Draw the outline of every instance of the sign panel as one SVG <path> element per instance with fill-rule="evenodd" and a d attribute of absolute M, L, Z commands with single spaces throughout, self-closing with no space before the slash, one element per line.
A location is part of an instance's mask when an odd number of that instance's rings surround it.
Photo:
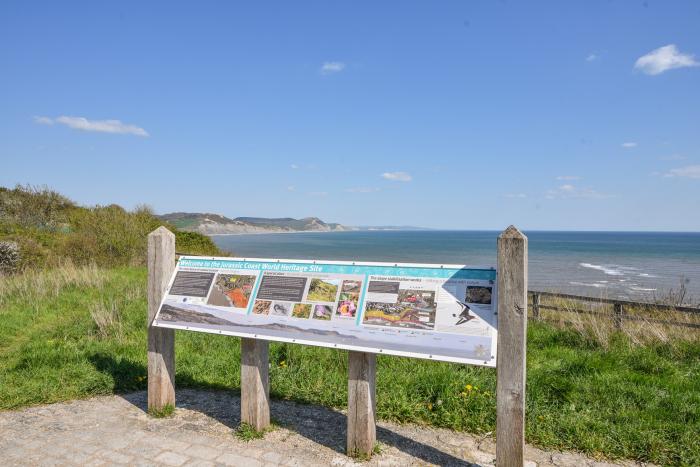
<path fill-rule="evenodd" d="M 320 261 L 192 257 L 183 256 L 179 261 L 153 324 L 157 326 L 361 351 L 491 366 L 495 366 L 497 338 L 496 270 L 492 268 L 471 268 L 467 266 Z"/>

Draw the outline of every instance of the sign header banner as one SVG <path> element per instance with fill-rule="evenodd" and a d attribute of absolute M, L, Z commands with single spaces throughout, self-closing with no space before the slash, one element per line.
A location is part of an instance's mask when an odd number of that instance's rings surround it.
<path fill-rule="evenodd" d="M 183 256 L 179 261 L 153 324 L 158 327 L 181 329 L 335 348 L 489 366 L 495 366 L 497 338 L 496 270 L 492 268 L 471 268 L 466 266 L 322 261 L 193 257 Z"/>

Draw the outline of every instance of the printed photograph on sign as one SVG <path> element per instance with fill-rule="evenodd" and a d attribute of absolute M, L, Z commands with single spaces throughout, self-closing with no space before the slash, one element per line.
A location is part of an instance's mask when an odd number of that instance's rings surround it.
<path fill-rule="evenodd" d="M 223 274 L 218 274 L 214 281 L 214 285 L 209 295 L 207 302 L 210 305 L 243 309 L 247 308 L 252 290 L 257 276 L 253 275 Z"/>
<path fill-rule="evenodd" d="M 353 319 L 356 317 L 362 285 L 362 281 L 356 280 L 343 280 L 341 287 L 341 291 L 338 302 L 336 306 L 336 317 Z"/>
<path fill-rule="evenodd" d="M 363 319 L 364 324 L 387 326 L 402 328 L 410 328 L 430 330 L 434 328 L 436 309 L 436 294 L 434 290 L 403 288 L 401 283 L 391 282 L 371 281 Z"/>
<path fill-rule="evenodd" d="M 307 301 L 320 302 L 335 302 L 340 281 L 337 279 L 312 278 L 310 284 L 307 296 Z"/>
<path fill-rule="evenodd" d="M 267 315 L 270 311 L 271 305 L 272 307 L 272 302 L 268 300 L 256 300 L 253 309 L 253 313 L 259 315 Z"/>
<path fill-rule="evenodd" d="M 280 302 L 273 302 L 272 308 L 270 314 L 270 315 L 275 316 L 289 316 L 291 312 L 292 307 L 292 303 Z"/>
<path fill-rule="evenodd" d="M 315 305 L 314 308 L 312 318 L 320 320 L 331 320 L 333 310 L 331 306 L 325 305 Z"/>
<path fill-rule="evenodd" d="M 292 312 L 292 317 L 304 319 L 308 319 L 311 313 L 311 309 L 312 305 L 309 304 L 298 303 L 294 305 Z"/>
<path fill-rule="evenodd" d="M 467 292 L 466 296 L 465 301 L 469 303 L 480 304 L 491 304 L 492 287 L 478 286 L 467 286 Z"/>

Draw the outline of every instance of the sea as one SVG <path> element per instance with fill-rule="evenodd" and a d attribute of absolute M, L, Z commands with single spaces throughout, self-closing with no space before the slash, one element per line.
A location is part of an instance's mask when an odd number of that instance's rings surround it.
<path fill-rule="evenodd" d="M 672 291 L 677 294 L 683 284 L 687 292 L 685 303 L 700 303 L 700 233 L 638 232 L 573 232 L 533 231 L 526 233 L 529 245 L 529 289 L 591 296 L 645 301 L 662 299 Z M 238 257 L 261 258 L 403 262 L 495 266 L 498 231 L 404 231 L 372 230 L 336 232 L 307 232 L 276 234 L 232 235 L 219 235 L 211 237 L 220 248 Z"/>

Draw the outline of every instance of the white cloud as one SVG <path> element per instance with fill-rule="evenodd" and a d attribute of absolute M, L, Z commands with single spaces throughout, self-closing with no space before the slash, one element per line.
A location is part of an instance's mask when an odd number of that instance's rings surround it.
<path fill-rule="evenodd" d="M 386 172 L 381 175 L 385 180 L 404 182 L 408 182 L 412 181 L 412 177 L 409 173 L 401 171 L 395 172 Z"/>
<path fill-rule="evenodd" d="M 571 184 L 564 184 L 555 189 L 549 190 L 545 193 L 545 199 L 573 199 L 577 198 L 582 199 L 601 199 L 610 197 L 608 195 L 598 192 L 590 188 L 579 188 Z"/>
<path fill-rule="evenodd" d="M 637 69 L 649 75 L 657 75 L 669 70 L 679 68 L 699 66 L 700 63 L 696 61 L 693 55 L 680 53 L 675 44 L 670 44 L 656 49 L 637 59 L 634 66 Z"/>
<path fill-rule="evenodd" d="M 566 175 L 556 176 L 556 180 L 563 181 L 567 181 L 580 180 L 581 178 L 580 176 Z"/>
<path fill-rule="evenodd" d="M 290 186 L 287 186 L 287 191 L 294 192 L 292 191 L 296 191 L 296 186 L 292 185 L 288 185 Z"/>
<path fill-rule="evenodd" d="M 672 178 L 676 177 L 696 179 L 700 179 L 700 165 L 692 165 L 684 167 L 669 170 L 664 176 L 668 178 Z"/>
<path fill-rule="evenodd" d="M 343 71 L 346 67 L 345 63 L 337 61 L 330 62 L 324 62 L 320 69 L 321 74 L 326 75 L 337 73 Z"/>
<path fill-rule="evenodd" d="M 291 164 L 290 167 L 295 170 L 300 168 L 299 165 L 295 164 Z"/>
<path fill-rule="evenodd" d="M 523 193 L 516 193 L 512 194 L 504 194 L 503 196 L 506 198 L 510 198 L 515 199 L 515 198 L 519 199 L 523 199 L 527 197 L 527 195 Z"/>
<path fill-rule="evenodd" d="M 150 136 L 143 128 L 133 125 L 123 123 L 119 120 L 89 120 L 83 117 L 61 116 L 54 118 L 39 116 L 33 117 L 36 123 L 45 125 L 62 124 L 74 129 L 85 131 L 118 134 L 130 134 L 145 137 Z"/>
<path fill-rule="evenodd" d="M 586 61 L 589 62 L 595 61 L 598 57 L 598 55 L 594 53 L 590 53 L 586 58 Z"/>
<path fill-rule="evenodd" d="M 370 193 L 380 191 L 380 189 L 379 188 L 371 187 L 351 187 L 353 188 L 348 188 L 344 191 L 351 193 Z"/>
<path fill-rule="evenodd" d="M 638 143 L 634 142 L 625 142 L 621 144 L 621 147 L 626 148 L 634 148 L 638 146 Z"/>

